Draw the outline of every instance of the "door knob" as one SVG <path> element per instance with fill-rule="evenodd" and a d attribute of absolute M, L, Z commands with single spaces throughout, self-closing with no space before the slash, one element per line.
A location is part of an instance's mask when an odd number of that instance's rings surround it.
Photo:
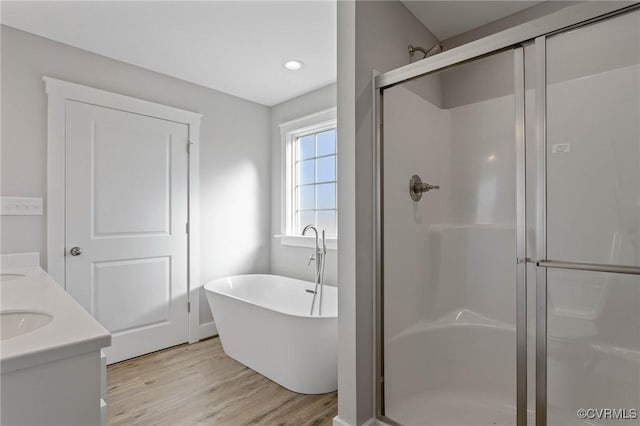
<path fill-rule="evenodd" d="M 82 254 L 82 251 L 80 247 L 74 247 L 70 249 L 70 254 L 73 256 L 78 256 Z"/>

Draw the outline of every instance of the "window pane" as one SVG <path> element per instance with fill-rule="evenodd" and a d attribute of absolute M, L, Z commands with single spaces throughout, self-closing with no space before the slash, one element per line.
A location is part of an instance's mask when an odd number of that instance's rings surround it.
<path fill-rule="evenodd" d="M 327 236 L 333 236 L 337 235 L 337 228 L 336 211 L 317 211 L 317 227 L 319 231 L 325 230 Z"/>
<path fill-rule="evenodd" d="M 292 183 L 295 189 L 294 212 L 290 218 L 295 222 L 293 232 L 299 235 L 306 225 L 312 224 L 325 231 L 328 235 L 337 236 L 337 214 L 335 210 L 337 206 L 336 196 L 337 190 L 337 162 L 336 152 L 337 148 L 336 135 L 336 129 L 331 129 L 296 138 L 294 142 L 294 158 L 288 158 L 294 161 L 294 174 Z"/>
<path fill-rule="evenodd" d="M 308 209 L 313 209 L 315 202 L 314 186 L 312 185 L 306 186 L 298 187 L 298 203 L 297 210 Z"/>
<path fill-rule="evenodd" d="M 314 134 L 305 136 L 298 139 L 298 160 L 308 159 L 309 158 L 314 157 L 315 146 L 314 145 Z"/>
<path fill-rule="evenodd" d="M 329 157 L 324 157 L 316 160 L 316 182 L 336 181 L 335 170 L 336 156 L 331 156 Z"/>
<path fill-rule="evenodd" d="M 316 155 L 319 156 L 328 155 L 336 153 L 336 129 L 332 129 L 327 131 L 323 132 L 317 134 L 317 151 Z"/>
<path fill-rule="evenodd" d="M 297 184 L 299 185 L 310 184 L 315 182 L 314 160 L 310 160 L 302 161 L 298 163 L 298 180 Z"/>
<path fill-rule="evenodd" d="M 302 211 L 297 213 L 297 219 L 298 227 L 297 234 L 301 234 L 301 233 L 305 226 L 311 224 L 315 224 L 315 212 L 313 211 Z"/>
<path fill-rule="evenodd" d="M 336 208 L 336 202 L 335 204 L 336 194 L 336 183 L 332 183 L 328 184 L 321 184 L 316 186 L 316 209 L 332 209 Z"/>

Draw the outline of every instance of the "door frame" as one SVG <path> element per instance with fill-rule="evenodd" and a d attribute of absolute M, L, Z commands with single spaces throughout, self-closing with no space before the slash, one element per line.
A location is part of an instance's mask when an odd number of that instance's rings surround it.
<path fill-rule="evenodd" d="M 71 100 L 184 124 L 188 126 L 189 141 L 187 146 L 188 154 L 188 238 L 187 255 L 188 259 L 187 276 L 188 300 L 188 343 L 194 343 L 200 340 L 199 307 L 200 292 L 199 245 L 199 146 L 201 114 L 69 82 L 45 76 L 43 79 L 48 100 L 47 147 L 47 195 L 46 200 L 47 232 L 47 272 L 66 290 L 65 249 L 66 167 L 66 101 Z"/>

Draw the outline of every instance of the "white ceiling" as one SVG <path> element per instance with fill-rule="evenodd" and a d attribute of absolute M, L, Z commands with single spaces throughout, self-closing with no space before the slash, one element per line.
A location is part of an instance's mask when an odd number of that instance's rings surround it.
<path fill-rule="evenodd" d="M 336 1 L 146 1 L 124 2 L 109 1 L 89 2 L 20 2 L 2 1 L 1 20 L 3 24 L 109 57 L 270 106 L 317 88 L 336 81 Z M 298 59 L 306 63 L 302 70 L 294 72 L 283 69 L 282 64 L 287 59 Z"/>
<path fill-rule="evenodd" d="M 402 2 L 432 33 L 437 38 L 442 41 L 454 36 L 479 27 L 533 6 L 543 2 L 539 1 L 482 1 L 406 1 Z"/>

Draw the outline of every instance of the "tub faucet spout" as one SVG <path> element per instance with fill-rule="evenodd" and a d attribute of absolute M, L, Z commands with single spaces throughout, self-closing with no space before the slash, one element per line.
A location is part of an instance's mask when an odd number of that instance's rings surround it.
<path fill-rule="evenodd" d="M 309 229 L 313 230 L 315 235 L 315 251 L 310 257 L 307 264 L 308 266 L 313 261 L 315 261 L 315 286 L 311 306 L 310 315 L 313 315 L 316 296 L 318 292 L 318 286 L 320 286 L 320 290 L 318 315 L 322 315 L 322 294 L 323 286 L 324 266 L 326 250 L 325 231 L 323 230 L 321 235 L 322 241 L 322 248 L 319 243 L 319 234 L 317 228 L 310 224 L 303 229 L 302 233 L 303 237 Z"/>

